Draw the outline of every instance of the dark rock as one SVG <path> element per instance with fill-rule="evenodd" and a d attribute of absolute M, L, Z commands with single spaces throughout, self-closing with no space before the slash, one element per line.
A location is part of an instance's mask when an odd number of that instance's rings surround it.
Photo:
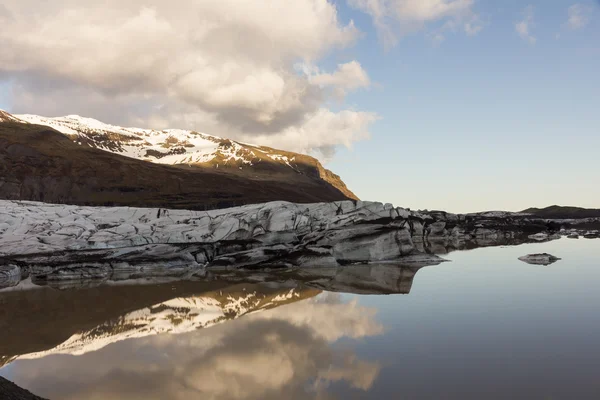
<path fill-rule="evenodd" d="M 559 258 L 547 253 L 541 253 L 537 254 L 530 254 L 526 256 L 521 257 L 518 259 L 529 264 L 538 265 L 542 265 L 546 266 L 554 263 L 560 260 Z"/>

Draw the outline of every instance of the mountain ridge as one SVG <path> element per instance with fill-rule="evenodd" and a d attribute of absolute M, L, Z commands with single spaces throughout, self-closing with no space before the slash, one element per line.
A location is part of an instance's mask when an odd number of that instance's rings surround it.
<path fill-rule="evenodd" d="M 83 141 L 93 142 L 106 136 L 117 135 L 121 132 L 107 132 L 86 136 L 85 132 L 71 137 L 48 126 L 32 124 L 2 112 L 0 125 L 0 198 L 12 200 L 28 200 L 81 205 L 98 205 L 179 208 L 199 210 L 222 208 L 279 200 L 304 203 L 339 201 L 356 198 L 336 175 L 326 170 L 315 158 L 298 154 L 292 163 L 286 164 L 286 152 L 269 153 L 269 148 L 261 147 L 262 154 L 246 146 L 243 151 L 254 151 L 262 160 L 251 167 L 242 156 L 234 152 L 229 163 L 221 163 L 227 153 L 223 153 L 234 142 L 219 138 L 209 154 L 215 155 L 208 163 L 182 164 L 167 164 L 142 160 L 122 154 L 122 142 L 109 140 L 104 146 L 113 146 L 112 152 L 98 145 L 83 144 Z"/>
<path fill-rule="evenodd" d="M 226 169 L 231 173 L 250 168 L 256 174 L 289 173 L 288 169 L 320 179 L 332 185 L 350 199 L 359 199 L 348 189 L 339 176 L 328 170 L 315 158 L 307 155 L 242 142 L 190 130 L 172 129 L 160 130 L 122 127 L 103 123 L 95 119 L 72 115 L 63 117 L 49 118 L 26 114 L 11 116 L 31 124 L 48 126 L 64 134 L 77 144 L 159 164 L 195 166 Z"/>

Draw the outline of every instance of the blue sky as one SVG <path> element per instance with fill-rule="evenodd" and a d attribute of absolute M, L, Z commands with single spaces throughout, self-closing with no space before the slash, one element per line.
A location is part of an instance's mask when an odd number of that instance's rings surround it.
<path fill-rule="evenodd" d="M 484 28 L 476 35 L 451 34 L 440 44 L 432 43 L 428 28 L 402 38 L 395 47 L 386 51 L 379 45 L 372 26 L 353 10 L 342 7 L 344 17 L 354 19 L 360 27 L 368 27 L 366 36 L 355 50 L 371 79 L 382 86 L 352 94 L 348 100 L 361 109 L 376 110 L 382 118 L 373 125 L 371 139 L 354 145 L 353 150 L 339 155 L 330 165 L 361 198 L 387 201 L 413 208 L 443 209 L 460 212 L 493 209 L 519 210 L 531 206 L 558 204 L 600 207 L 600 14 L 598 5 L 592 2 L 584 3 L 590 7 L 590 22 L 584 27 L 572 30 L 567 26 L 568 10 L 573 1 L 546 1 L 529 2 L 534 10 L 532 34 L 538 39 L 534 45 L 519 36 L 514 25 L 522 20 L 525 4 L 521 1 L 488 1 L 478 1 L 475 10 L 485 16 Z"/>
<path fill-rule="evenodd" d="M 314 123 L 297 128 L 289 127 L 278 136 L 255 135 L 257 141 L 292 149 L 300 136 L 310 136 L 309 127 L 323 127 L 306 146 L 320 148 L 335 146 L 337 151 L 327 166 L 339 175 L 361 199 L 387 202 L 415 209 L 439 209 L 462 212 L 496 209 L 513 210 L 557 204 L 600 208 L 600 40 L 600 3 L 596 1 L 432 0 L 427 4 L 462 3 L 462 13 L 410 18 L 391 11 L 385 18 L 394 40 L 383 40 L 380 20 L 357 4 L 374 4 L 381 0 L 335 0 L 339 28 L 353 23 L 359 33 L 351 46 L 333 50 L 336 43 L 293 55 L 303 57 L 324 53 L 317 64 L 321 71 L 334 71 L 337 65 L 357 60 L 371 82 L 352 87 L 347 80 L 340 89 L 346 97 L 329 96 L 324 106 L 329 110 L 376 113 L 377 120 L 368 124 L 369 140 L 358 140 L 358 134 L 347 140 L 332 133 L 328 142 L 328 125 Z M 0 85 L 0 108 L 15 112 L 81 114 L 115 123 L 124 123 L 120 110 L 138 110 L 150 96 L 143 91 L 144 101 L 131 105 L 111 100 L 111 107 L 100 107 L 95 92 L 76 98 L 73 94 L 93 86 L 105 97 L 116 90 L 95 79 L 75 74 L 68 86 L 58 91 L 21 95 L 20 88 L 47 76 L 64 83 L 68 65 L 55 72 L 50 65 L 34 79 L 23 79 L 23 70 L 2 75 L 2 61 L 0 56 L 0 77 L 7 77 Z M 244 133 L 199 117 L 194 120 L 194 128 L 218 135 L 245 138 Z M 157 118 L 131 119 L 141 125 L 157 124 Z M 389 0 L 388 4 L 410 4 L 420 7 L 416 0 Z M 170 127 L 180 127 L 182 119 L 167 119 Z M 303 38 L 296 43 L 312 42 L 312 37 Z M 325 33 L 319 33 L 315 40 L 325 40 Z M 467 22 L 477 28 L 467 33 Z M 351 150 L 337 144 L 352 143 Z M 77 99 L 69 104 L 62 98 Z M 289 138 L 277 142 L 273 137 Z M 14 2 L 14 14 L 20 3 Z"/>

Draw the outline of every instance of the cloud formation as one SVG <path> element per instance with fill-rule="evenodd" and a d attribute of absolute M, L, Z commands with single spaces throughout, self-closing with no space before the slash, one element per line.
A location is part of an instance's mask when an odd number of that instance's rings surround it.
<path fill-rule="evenodd" d="M 569 7 L 568 12 L 568 20 L 567 24 L 570 29 L 574 30 L 578 30 L 584 28 L 588 24 L 590 19 L 588 14 L 591 12 L 591 8 L 578 3 Z"/>
<path fill-rule="evenodd" d="M 78 113 L 115 123 L 155 128 L 175 127 L 197 129 L 209 133 L 254 141 L 268 140 L 269 144 L 282 145 L 289 149 L 303 151 L 324 147 L 325 152 L 338 145 L 364 139 L 375 114 L 356 110 L 330 111 L 326 104 L 333 94 L 338 100 L 351 91 L 370 86 L 369 77 L 357 61 L 342 63 L 335 71 L 311 70 L 309 75 L 294 68 L 299 63 L 313 66 L 332 52 L 353 45 L 359 34 L 353 22 L 341 23 L 334 3 L 323 0 L 275 0 L 268 2 L 228 0 L 167 0 L 95 1 L 59 0 L 40 4 L 34 0 L 5 0 L 0 13 L 2 51 L 0 55 L 0 79 L 12 82 L 12 111 L 43 114 L 51 116 Z M 313 131 L 314 126 L 342 131 L 326 131 L 330 138 L 322 139 L 323 130 Z M 302 143 L 292 141 L 299 131 L 302 135 Z M 355 129 L 347 128 L 358 121 Z"/>
<path fill-rule="evenodd" d="M 431 36 L 436 43 L 444 40 L 443 32 L 448 30 L 455 31 L 462 28 L 468 35 L 477 34 L 483 27 L 479 18 L 473 10 L 474 0 L 348 0 L 349 4 L 353 7 L 369 14 L 372 18 L 381 39 L 387 47 L 392 46 L 397 43 L 399 37 L 421 29 L 428 23 L 443 22 L 442 27 Z"/>
<path fill-rule="evenodd" d="M 531 32 L 531 28 L 534 22 L 534 9 L 532 5 L 526 7 L 523 13 L 523 19 L 515 24 L 515 29 L 521 38 L 527 41 L 532 45 L 536 44 L 537 39 Z"/>
<path fill-rule="evenodd" d="M 308 76 L 310 82 L 322 88 L 333 88 L 342 99 L 348 91 L 364 88 L 368 88 L 371 84 L 370 78 L 359 62 L 353 61 L 345 64 L 339 64 L 336 71 L 329 73 L 320 71 L 318 67 L 313 67 L 306 65 L 300 65 L 299 69 Z"/>

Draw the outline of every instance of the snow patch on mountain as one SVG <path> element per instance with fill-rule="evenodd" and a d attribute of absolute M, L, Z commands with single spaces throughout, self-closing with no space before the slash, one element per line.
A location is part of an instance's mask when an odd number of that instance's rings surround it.
<path fill-rule="evenodd" d="M 252 165 L 254 160 L 267 157 L 274 161 L 295 169 L 291 163 L 296 158 L 274 153 L 273 149 L 234 141 L 207 134 L 194 131 L 175 129 L 158 130 L 122 127 L 103 123 L 97 120 L 76 115 L 71 115 L 63 117 L 49 118 L 28 114 L 17 116 L 20 120 L 33 124 L 48 126 L 68 136 L 77 143 L 81 145 L 86 145 L 132 158 L 168 165 L 215 163 L 226 165 L 230 163 L 237 165 Z"/>

